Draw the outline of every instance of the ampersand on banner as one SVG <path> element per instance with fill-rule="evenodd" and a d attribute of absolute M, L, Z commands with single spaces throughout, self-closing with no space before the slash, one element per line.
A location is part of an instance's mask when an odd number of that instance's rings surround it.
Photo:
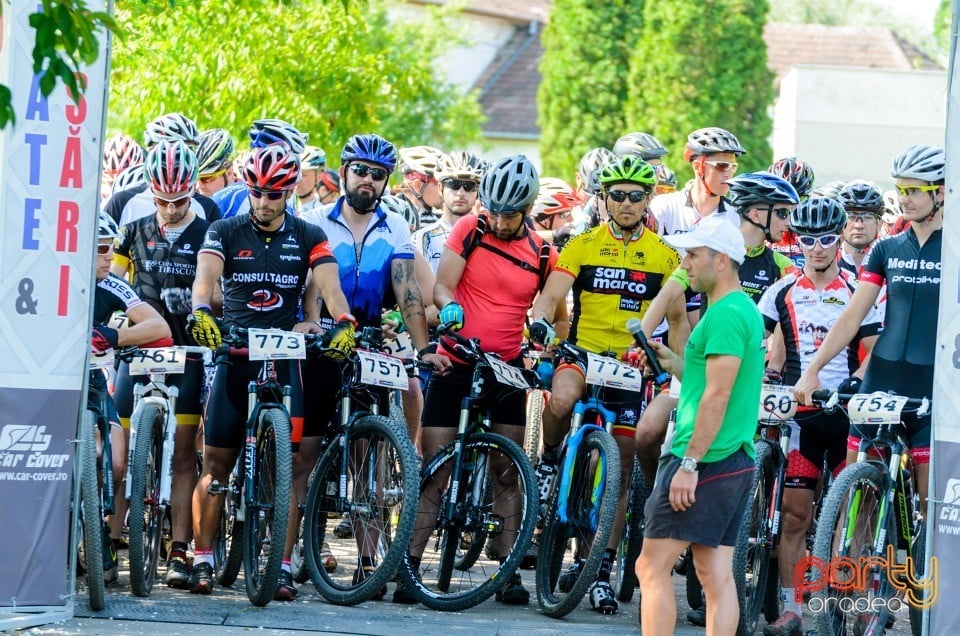
<path fill-rule="evenodd" d="M 19 282 L 18 289 L 20 294 L 16 300 L 15 308 L 18 314 L 36 314 L 37 302 L 33 300 L 32 295 L 34 284 L 31 278 L 24 278 Z"/>

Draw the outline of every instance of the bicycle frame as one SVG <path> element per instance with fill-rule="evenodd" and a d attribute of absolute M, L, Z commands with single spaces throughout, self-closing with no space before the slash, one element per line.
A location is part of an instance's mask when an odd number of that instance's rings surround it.
<path fill-rule="evenodd" d="M 605 407 L 599 396 L 600 386 L 588 385 L 588 395 L 576 402 L 571 419 L 571 425 L 561 453 L 564 459 L 560 469 L 559 496 L 557 514 L 558 521 L 565 523 L 570 521 L 567 506 L 579 449 L 582 442 L 589 433 L 602 430 L 611 435 L 617 414 Z M 597 523 L 596 505 L 599 500 L 606 477 L 606 465 L 604 461 L 600 467 L 600 474 L 594 478 L 590 495 L 590 500 L 594 510 L 591 516 L 591 531 L 595 531 Z M 589 413 L 596 413 L 604 423 L 603 427 L 593 424 L 583 424 L 584 416 Z"/>
<path fill-rule="evenodd" d="M 106 416 L 107 411 L 105 404 L 110 398 L 105 389 L 96 388 L 91 386 L 88 390 L 88 404 L 86 408 L 93 413 L 100 436 L 100 442 L 101 446 L 99 460 L 102 481 L 100 485 L 102 513 L 104 517 L 115 513 L 114 499 L 112 445 L 110 437 L 111 425 Z M 91 408 L 89 404 L 91 396 L 95 405 Z"/>
<path fill-rule="evenodd" d="M 787 466 L 787 457 L 791 432 L 789 426 L 783 422 L 760 422 L 760 434 L 761 438 L 771 443 L 771 447 L 779 451 L 776 456 L 776 464 L 777 468 L 772 487 L 774 496 L 772 497 L 766 514 L 764 526 L 766 530 L 762 536 L 756 538 L 764 541 L 763 545 L 772 551 L 778 547 L 781 535 L 782 504 Z"/>

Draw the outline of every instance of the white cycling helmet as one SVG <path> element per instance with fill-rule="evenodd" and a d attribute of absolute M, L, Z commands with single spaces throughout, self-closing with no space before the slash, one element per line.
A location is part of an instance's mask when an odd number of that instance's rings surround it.
<path fill-rule="evenodd" d="M 171 141 L 182 141 L 195 148 L 199 143 L 200 135 L 196 125 L 191 119 L 180 113 L 175 112 L 163 115 L 146 125 L 144 136 L 145 145 L 148 150 L 162 140 Z"/>
<path fill-rule="evenodd" d="M 399 169 L 401 173 L 405 175 L 411 172 L 417 172 L 433 177 L 442 163 L 446 158 L 446 153 L 432 146 L 414 146 L 416 147 L 400 148 L 398 152 L 399 156 Z"/>
<path fill-rule="evenodd" d="M 921 144 L 908 147 L 893 159 L 891 174 L 894 178 L 910 178 L 935 183 L 943 183 L 945 170 L 945 156 L 943 148 Z"/>

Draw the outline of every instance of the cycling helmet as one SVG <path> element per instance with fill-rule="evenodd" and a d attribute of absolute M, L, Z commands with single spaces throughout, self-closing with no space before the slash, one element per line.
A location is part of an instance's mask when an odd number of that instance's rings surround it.
<path fill-rule="evenodd" d="M 656 184 L 656 172 L 654 167 L 636 155 L 626 155 L 618 158 L 604 166 L 600 171 L 598 178 L 600 185 L 604 189 L 611 185 L 618 183 L 632 183 L 644 186 L 650 192 Z"/>
<path fill-rule="evenodd" d="M 763 207 L 779 204 L 799 204 L 799 196 L 791 183 L 780 177 L 768 172 L 756 172 L 740 175 L 727 181 L 729 188 L 727 196 L 733 206 L 741 215 L 745 215 L 750 209 L 759 206 Z"/>
<path fill-rule="evenodd" d="M 228 167 L 235 148 L 234 140 L 228 131 L 221 128 L 215 128 L 203 132 L 200 136 L 199 146 L 196 152 L 199 168 L 199 173 L 202 177 L 223 171 Z"/>
<path fill-rule="evenodd" d="M 536 169 L 527 157 L 521 154 L 507 157 L 496 163 L 480 182 L 479 197 L 484 207 L 493 214 L 513 214 L 519 212 L 526 212 L 531 209 L 539 193 L 539 177 Z"/>
<path fill-rule="evenodd" d="M 847 211 L 858 210 L 871 212 L 879 216 L 883 213 L 884 207 L 883 193 L 876 184 L 865 180 L 855 180 L 846 184 L 839 193 L 838 198 Z"/>
<path fill-rule="evenodd" d="M 360 160 L 366 161 L 380 165 L 392 172 L 396 166 L 397 154 L 394 145 L 390 142 L 376 134 L 357 134 L 348 139 L 341 152 L 341 163 L 344 167 L 353 161 Z"/>
<path fill-rule="evenodd" d="M 326 156 L 324 151 L 319 147 L 307 145 L 304 150 L 301 156 L 301 170 L 322 170 L 326 168 Z"/>
<path fill-rule="evenodd" d="M 114 219 L 105 211 L 100 211 L 98 217 L 98 230 L 97 237 L 98 241 L 105 239 L 116 239 L 120 237 L 120 232 L 119 227 Z"/>
<path fill-rule="evenodd" d="M 111 194 L 112 195 L 124 190 L 134 188 L 146 184 L 147 180 L 143 163 L 130 167 L 120 172 L 117 176 L 112 185 Z"/>
<path fill-rule="evenodd" d="M 434 177 L 439 181 L 450 178 L 451 179 L 467 180 L 479 183 L 482 179 L 484 171 L 481 160 L 475 155 L 465 150 L 456 150 L 443 156 Z"/>
<path fill-rule="evenodd" d="M 166 114 L 147 124 L 144 135 L 145 145 L 148 150 L 162 140 L 173 141 L 180 140 L 195 147 L 199 142 L 200 135 L 195 123 L 181 113 Z"/>
<path fill-rule="evenodd" d="M 846 224 L 846 218 L 844 206 L 835 198 L 814 196 L 799 204 L 790 215 L 790 226 L 795 233 L 803 235 L 812 235 L 839 234 Z"/>
<path fill-rule="evenodd" d="M 248 158 L 242 170 L 242 178 L 247 185 L 252 188 L 267 190 L 288 190 L 293 188 L 299 180 L 301 171 L 299 156 L 284 144 L 275 144 L 260 148 L 255 148 Z"/>
<path fill-rule="evenodd" d="M 655 169 L 657 180 L 657 186 L 662 186 L 670 188 L 674 191 L 677 187 L 677 178 L 675 172 L 664 164 L 662 164 L 655 167 Z"/>
<path fill-rule="evenodd" d="M 839 197 L 841 191 L 845 185 L 844 181 L 834 180 L 820 186 L 810 192 L 810 196 L 837 198 Z"/>
<path fill-rule="evenodd" d="M 173 194 L 192 190 L 198 180 L 198 162 L 196 154 L 183 141 L 160 141 L 148 152 L 145 167 L 146 178 L 152 190 L 157 193 Z"/>
<path fill-rule="evenodd" d="M 747 153 L 736 137 L 728 131 L 717 127 L 709 127 L 696 130 L 689 134 L 686 149 L 685 156 L 688 161 L 697 156 L 719 153 L 732 153 L 736 155 Z"/>
<path fill-rule="evenodd" d="M 814 180 L 814 173 L 812 167 L 807 163 L 795 157 L 788 157 L 777 160 L 767 171 L 788 181 L 792 184 L 798 195 L 802 198 L 810 194 Z"/>
<path fill-rule="evenodd" d="M 943 149 L 935 146 L 925 145 L 912 145 L 904 150 L 893 160 L 891 174 L 895 178 L 910 178 L 935 183 L 943 183 L 945 170 L 945 155 Z"/>
<path fill-rule="evenodd" d="M 293 153 L 300 155 L 304 151 L 309 135 L 301 132 L 288 122 L 278 119 L 261 119 L 253 122 L 248 131 L 251 148 L 259 148 L 279 143 L 285 144 Z"/>
<path fill-rule="evenodd" d="M 401 195 L 387 195 L 381 198 L 380 202 L 383 208 L 389 213 L 397 214 L 404 218 L 410 227 L 415 229 L 419 227 L 419 214 L 415 206 L 407 200 L 407 198 Z"/>
<path fill-rule="evenodd" d="M 582 189 L 590 194 L 595 194 L 600 191 L 599 176 L 600 170 L 607 164 L 616 161 L 616 155 L 607 148 L 597 147 L 584 154 L 579 163 L 578 168 L 578 178 Z"/>
<path fill-rule="evenodd" d="M 532 214 L 536 218 L 544 215 L 551 216 L 570 210 L 583 203 L 584 199 L 572 186 L 562 179 L 551 177 L 542 177 L 540 181 L 539 191 Z"/>
<path fill-rule="evenodd" d="M 617 140 L 613 147 L 613 153 L 618 156 L 638 156 L 646 161 L 660 158 L 669 152 L 652 134 L 641 132 L 634 132 L 625 134 Z"/>
<path fill-rule="evenodd" d="M 142 148 L 131 136 L 124 134 L 118 134 L 107 139 L 104 145 L 103 162 L 102 170 L 104 174 L 114 175 L 131 166 L 144 163 L 145 154 Z"/>
<path fill-rule="evenodd" d="M 890 190 L 883 193 L 884 211 L 882 217 L 883 221 L 887 223 L 893 223 L 902 213 L 899 203 L 899 196 L 896 190 Z"/>
<path fill-rule="evenodd" d="M 446 154 L 442 151 L 434 147 L 428 146 L 416 146 L 399 149 L 399 171 L 405 175 L 412 172 L 424 174 L 430 177 L 434 177 L 435 173 L 445 160 Z"/>

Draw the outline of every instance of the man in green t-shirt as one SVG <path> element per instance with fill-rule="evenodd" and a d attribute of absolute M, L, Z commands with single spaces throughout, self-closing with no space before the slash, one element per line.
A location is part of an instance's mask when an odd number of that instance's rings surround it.
<path fill-rule="evenodd" d="M 664 368 L 683 381 L 678 406 L 675 437 L 658 470 L 656 481 L 646 506 L 645 540 L 636 568 L 643 594 L 641 601 L 642 632 L 646 636 L 674 633 L 676 606 L 670 568 L 690 544 L 706 597 L 708 634 L 734 634 L 739 620 L 739 606 L 732 565 L 736 538 L 752 483 L 754 468 L 753 443 L 764 363 L 764 327 L 757 307 L 741 289 L 738 273 L 746 252 L 742 234 L 728 221 L 708 216 L 689 233 L 665 237 L 672 246 L 687 251 L 681 266 L 686 272 L 693 290 L 707 294 L 708 309 L 689 337 L 683 359 L 658 343 L 650 343 Z"/>

